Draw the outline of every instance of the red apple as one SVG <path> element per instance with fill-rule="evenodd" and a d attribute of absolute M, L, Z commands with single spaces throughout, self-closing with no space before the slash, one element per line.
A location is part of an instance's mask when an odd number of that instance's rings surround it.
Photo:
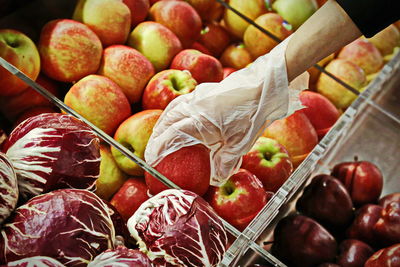
<path fill-rule="evenodd" d="M 120 189 L 116 192 L 111 201 L 111 203 L 118 211 L 126 222 L 130 218 L 143 202 L 145 202 L 149 197 L 147 194 L 148 188 L 143 179 L 139 178 L 130 178 L 124 183 Z"/>
<path fill-rule="evenodd" d="M 73 19 L 84 23 L 96 33 L 100 39 L 104 47 L 115 44 L 124 44 L 126 41 L 130 30 L 131 22 L 131 12 L 127 5 L 125 5 L 122 1 L 114 0 L 80 0 L 76 7 L 73 15 Z"/>
<path fill-rule="evenodd" d="M 18 31 L 10 29 L 0 29 L 0 56 L 20 70 L 34 81 L 38 77 L 41 65 L 38 50 L 32 40 L 24 34 Z M 12 74 L 2 67 L 0 65 L 0 83 L 1 85 L 0 96 L 8 96 L 17 94 L 23 91 L 28 85 L 16 76 Z"/>
<path fill-rule="evenodd" d="M 193 7 L 187 3 L 183 1 L 161 1 L 156 3 L 151 7 L 150 12 L 150 18 L 155 21 L 165 26 L 175 33 L 180 40 L 183 48 L 188 48 L 199 38 L 202 26 L 201 18 Z"/>
<path fill-rule="evenodd" d="M 126 147 L 141 159 L 144 159 L 144 152 L 149 138 L 152 133 L 153 128 L 162 112 L 162 110 L 156 110 L 148 110 L 139 112 L 133 115 L 121 123 L 114 135 L 114 139 Z M 111 149 L 113 156 L 119 167 L 122 170 L 126 173 L 133 176 L 143 176 L 144 172 L 143 169 L 116 149 L 112 147 Z"/>
<path fill-rule="evenodd" d="M 209 151 L 204 145 L 193 145 L 195 146 L 184 147 L 170 154 L 160 161 L 155 167 L 155 169 L 183 189 L 189 190 L 201 196 L 205 194 L 209 186 L 210 180 L 210 158 Z M 145 177 L 146 183 L 150 191 L 150 193 L 154 195 L 169 188 L 157 179 L 145 171 Z"/>
<path fill-rule="evenodd" d="M 42 62 L 42 71 L 52 79 L 64 82 L 74 82 L 88 75 L 96 72 L 100 63 L 102 52 L 102 46 L 100 40 L 94 32 L 87 26 L 77 21 L 66 19 L 60 19 L 48 22 L 42 29 L 39 44 L 38 46 Z"/>
<path fill-rule="evenodd" d="M 119 85 L 131 104 L 140 101 L 144 89 L 147 83 L 154 74 L 155 73 L 154 68 L 150 61 L 138 51 L 130 47 L 122 45 L 114 45 L 104 49 L 100 67 L 98 73 L 109 78 Z"/>
<path fill-rule="evenodd" d="M 260 137 L 248 153 L 244 155 L 241 167 L 253 173 L 262 183 L 266 191 L 276 192 L 288 178 L 292 172 L 293 166 L 287 151 L 284 147 L 275 140 L 264 137 Z"/>
<path fill-rule="evenodd" d="M 89 75 L 73 85 L 65 96 L 64 102 L 69 106 L 102 130 L 108 134 L 113 134 L 120 123 L 128 117 L 131 113 L 131 109 L 128 100 L 118 85 L 106 77 L 97 75 Z"/>
<path fill-rule="evenodd" d="M 378 72 L 383 65 L 383 58 L 378 49 L 370 42 L 366 39 L 360 38 L 345 46 L 340 52 L 338 56 L 339 59 L 344 59 L 356 64 L 363 69 L 366 75 Z"/>
<path fill-rule="evenodd" d="M 324 96 L 318 93 L 310 91 L 302 91 L 299 96 L 301 103 L 307 107 L 301 110 L 307 117 L 316 130 L 319 140 L 327 133 L 337 120 L 340 116 L 338 109 Z"/>
<path fill-rule="evenodd" d="M 27 110 L 31 108 L 41 106 L 54 107 L 54 105 L 34 89 L 30 87 L 28 87 L 18 94 L 17 95 L 1 97 L 0 100 L 0 109 L 3 115 L 10 120 L 13 121 L 21 114 Z M 39 75 L 35 83 L 37 83 L 46 89 L 51 93 L 57 97 L 59 97 L 58 89 L 58 85 L 43 75 Z"/>
<path fill-rule="evenodd" d="M 246 49 L 245 45 L 241 43 L 242 44 L 233 44 L 227 47 L 222 54 L 220 58 L 220 60 L 221 64 L 225 67 L 229 67 L 237 69 L 241 69 L 252 63 L 252 58 L 250 52 Z"/>
<path fill-rule="evenodd" d="M 150 6 L 149 0 L 123 0 L 123 3 L 130 9 L 131 17 L 131 26 L 134 27 L 145 20 L 148 14 L 148 13 Z"/>
<path fill-rule="evenodd" d="M 378 167 L 371 162 L 363 161 L 356 161 L 354 162 L 345 162 L 335 165 L 332 172 L 332 176 L 338 178 L 345 186 L 349 192 L 353 201 L 354 205 L 361 205 L 369 203 L 373 203 L 377 201 L 381 193 L 383 185 L 383 178 L 381 173 Z"/>
<path fill-rule="evenodd" d="M 221 63 L 215 58 L 211 56 L 202 53 L 196 50 L 192 49 L 186 49 L 177 54 L 173 60 L 171 64 L 171 69 L 186 70 L 190 72 L 193 77 L 199 84 L 205 82 L 220 82 L 223 78 L 223 69 Z"/>
<path fill-rule="evenodd" d="M 199 42 L 205 46 L 212 54 L 215 57 L 219 57 L 226 48 L 230 43 L 231 39 L 230 34 L 219 24 L 215 22 L 210 22 L 205 25 L 202 30 L 200 35 Z"/>
<path fill-rule="evenodd" d="M 101 145 L 100 148 L 101 161 L 100 164 L 100 173 L 98 178 L 96 181 L 96 189 L 95 193 L 104 200 L 109 201 L 115 192 L 117 192 L 124 183 L 126 179 L 126 175 L 119 169 L 117 164 L 114 159 L 111 152 L 110 146 L 106 145 Z"/>
<path fill-rule="evenodd" d="M 197 84 L 196 80 L 193 79 L 190 73 L 184 71 L 176 70 L 165 70 L 158 73 L 150 80 L 145 89 L 143 95 L 142 99 L 142 103 L 143 109 L 165 109 L 170 102 L 175 98 L 181 95 L 189 93 L 194 90 Z"/>
<path fill-rule="evenodd" d="M 226 68 L 223 68 L 223 79 L 224 79 L 234 72 L 238 70 L 236 69 L 228 67 L 224 67 Z"/>
<path fill-rule="evenodd" d="M 379 205 L 385 208 L 389 203 L 394 202 L 399 202 L 400 204 L 400 192 L 398 193 L 393 193 L 385 196 L 379 200 Z"/>
<path fill-rule="evenodd" d="M 317 91 L 329 99 L 337 108 L 342 109 L 346 109 L 357 97 L 357 95 L 347 89 L 334 80 L 330 77 L 323 73 L 322 72 L 317 83 Z M 329 72 L 353 87 L 354 88 L 360 91 L 366 84 L 366 76 L 364 72 L 360 67 L 353 63 L 349 61 L 341 59 L 334 59 L 327 65 L 325 69 Z"/>
<path fill-rule="evenodd" d="M 318 142 L 318 137 L 316 131 L 310 121 L 304 113 L 298 111 L 286 118 L 275 121 L 267 127 L 263 135 L 263 136 L 271 138 L 276 140 L 286 148 L 291 158 L 294 167 L 298 166 L 315 146 Z"/>
<path fill-rule="evenodd" d="M 395 27 L 397 26 L 393 25 L 389 26 L 378 33 L 371 38 L 369 38 L 369 41 L 379 50 L 383 57 L 387 55 L 392 54 L 395 48 L 400 46 L 400 30 Z"/>
<path fill-rule="evenodd" d="M 254 26 L 250 25 L 246 30 L 243 37 L 244 43 L 254 59 L 255 59 L 271 51 L 278 43 L 274 40 L 258 29 Z M 286 23 L 281 16 L 275 13 L 267 13 L 258 17 L 255 21 L 258 25 L 267 30 L 273 34 L 277 37 L 282 40 L 288 37 L 292 33 L 290 24 Z"/>
<path fill-rule="evenodd" d="M 211 53 L 205 46 L 198 42 L 194 42 L 191 47 L 191 49 L 194 49 L 199 51 L 203 53 L 208 55 L 212 55 Z"/>
<path fill-rule="evenodd" d="M 374 226 L 374 230 L 378 239 L 380 244 L 387 246 L 397 243 L 400 243 L 400 202 L 394 201 L 387 204 L 383 208 L 381 212 L 381 216 Z"/>
<path fill-rule="evenodd" d="M 387 248 L 384 248 L 374 253 L 366 262 L 364 266 L 365 267 L 395 267 L 399 266 L 400 260 L 400 244 L 396 244 Z"/>
<path fill-rule="evenodd" d="M 178 38 L 171 30 L 159 23 L 147 21 L 141 23 L 133 30 L 128 39 L 128 45 L 136 49 L 146 57 L 153 65 L 157 73 L 158 72 L 167 68 L 170 64 L 173 58 L 178 52 L 182 50 L 182 45 Z"/>
<path fill-rule="evenodd" d="M 226 183 L 219 187 L 210 187 L 210 190 L 207 192 L 206 199 L 214 209 L 219 216 L 220 216 L 235 227 L 242 231 L 245 228 L 264 206 L 273 195 L 270 191 L 268 194 L 264 189 L 262 184 L 256 176 L 247 170 L 241 168 L 237 173 L 230 177 Z"/>

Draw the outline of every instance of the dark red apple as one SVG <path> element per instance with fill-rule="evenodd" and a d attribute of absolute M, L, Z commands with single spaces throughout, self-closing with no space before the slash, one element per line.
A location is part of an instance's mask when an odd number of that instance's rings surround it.
<path fill-rule="evenodd" d="M 219 215 L 228 222 L 240 230 L 244 230 L 245 228 L 264 206 L 272 196 L 272 192 L 267 193 L 264 189 L 262 184 L 256 176 L 247 170 L 241 168 L 237 173 L 230 177 L 226 183 L 219 187 L 210 187 L 205 198 Z"/>
<path fill-rule="evenodd" d="M 201 196 L 205 194 L 208 189 L 210 180 L 210 158 L 209 151 L 204 145 L 193 145 L 195 146 L 184 147 L 170 154 L 160 161 L 154 168 L 177 185 L 183 189 L 189 190 Z M 164 190 L 169 188 L 166 186 L 157 179 L 145 171 L 145 180 L 151 194 L 154 195 Z"/>
<path fill-rule="evenodd" d="M 374 230 L 379 241 L 381 245 L 385 246 L 389 246 L 400 242 L 400 202 L 393 201 L 384 206 L 381 212 L 379 220 L 375 223 Z"/>
<path fill-rule="evenodd" d="M 355 219 L 350 227 L 347 231 L 347 236 L 352 239 L 356 239 L 365 242 L 373 247 L 377 244 L 376 236 L 375 234 L 374 227 L 376 223 L 379 219 L 381 215 L 382 207 L 375 205 L 371 204 L 367 204 L 362 207 L 356 211 Z"/>
<path fill-rule="evenodd" d="M 396 244 L 394 245 L 380 250 L 373 254 L 367 261 L 364 266 L 365 267 L 396 267 L 400 266 L 400 244 Z"/>
<path fill-rule="evenodd" d="M 147 194 L 148 189 L 147 186 L 142 179 L 138 178 L 130 178 L 124 183 L 120 189 L 116 192 L 111 200 L 111 204 L 116 208 L 126 222 L 130 218 L 143 202 L 149 198 Z"/>
<path fill-rule="evenodd" d="M 394 202 L 399 202 L 400 204 L 400 193 L 394 193 L 387 195 L 380 199 L 379 201 L 379 205 L 383 207 L 386 207 L 389 203 Z"/>
<path fill-rule="evenodd" d="M 220 82 L 223 78 L 223 69 L 221 63 L 215 58 L 211 56 L 202 53 L 196 50 L 192 49 L 186 49 L 177 54 L 174 58 L 171 64 L 171 69 L 186 70 L 190 71 L 193 77 L 199 84 L 205 82 Z"/>
<path fill-rule="evenodd" d="M 383 185 L 383 178 L 381 173 L 378 167 L 371 162 L 363 161 L 356 161 L 352 162 L 345 162 L 338 164 L 333 168 L 332 175 L 340 180 L 344 184 L 346 188 L 349 192 L 355 206 L 360 206 L 369 203 L 373 203 L 377 201 L 381 193 Z"/>
<path fill-rule="evenodd" d="M 317 175 L 305 189 L 302 195 L 298 200 L 296 204 L 296 209 L 300 212 L 316 220 L 328 228 L 335 227 L 343 227 L 350 223 L 353 217 L 353 205 L 350 197 L 346 189 L 340 181 L 329 175 Z"/>
<path fill-rule="evenodd" d="M 372 248 L 365 243 L 358 240 L 352 239 L 348 239 L 341 242 L 339 246 L 339 254 L 337 257 L 336 262 L 342 267 L 363 267 L 365 263 L 368 259 L 374 252 Z"/>
<path fill-rule="evenodd" d="M 194 42 L 190 48 L 193 49 L 197 50 L 205 54 L 212 56 L 211 52 L 203 45 L 198 42 Z"/>
<path fill-rule="evenodd" d="M 286 149 L 280 144 L 276 140 L 264 137 L 260 137 L 248 153 L 244 155 L 241 167 L 248 170 L 256 176 L 262 183 L 266 191 L 276 192 L 289 177 L 293 170 L 293 165 Z"/>
<path fill-rule="evenodd" d="M 337 244 L 333 236 L 322 226 L 312 219 L 303 215 L 293 214 L 282 219 L 277 225 L 274 232 L 274 242 L 272 248 L 272 253 L 289 266 L 315 266 L 324 263 L 333 261 L 336 255 L 337 249 Z"/>
<path fill-rule="evenodd" d="M 229 44 L 230 44 L 231 40 L 230 34 L 225 30 L 225 28 L 216 22 L 211 22 L 206 24 L 203 28 L 199 39 L 199 43 L 203 44 L 212 54 L 215 57 L 219 57 Z"/>

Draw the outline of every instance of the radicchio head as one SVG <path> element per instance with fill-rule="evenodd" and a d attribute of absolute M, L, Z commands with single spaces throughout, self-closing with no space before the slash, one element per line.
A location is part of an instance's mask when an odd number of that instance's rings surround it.
<path fill-rule="evenodd" d="M 12 165 L 6 155 L 0 152 L 0 225 L 7 219 L 15 208 L 17 204 L 18 200 L 18 187 L 16 174 Z"/>
<path fill-rule="evenodd" d="M 100 163 L 99 140 L 87 125 L 72 116 L 55 113 L 45 113 L 29 118 L 17 126 L 10 135 L 3 146 L 3 150 L 11 160 L 16 171 L 21 195 L 23 198 L 27 198 L 56 189 L 65 188 L 93 189 L 99 174 Z"/>
<path fill-rule="evenodd" d="M 58 261 L 49 257 L 41 256 L 35 256 L 37 257 L 32 257 L 23 259 L 16 261 L 10 262 L 5 266 L 10 267 L 63 267 L 65 266 Z"/>
<path fill-rule="evenodd" d="M 126 267 L 152 267 L 151 263 L 148 257 L 143 253 L 137 250 L 129 249 L 123 246 L 119 246 L 115 249 L 111 249 L 104 252 L 97 256 L 93 261 L 88 264 L 88 267 L 113 267 L 117 266 Z"/>
<path fill-rule="evenodd" d="M 221 261 L 227 245 L 227 236 L 224 228 L 222 222 L 207 202 L 197 195 L 189 191 L 183 190 L 169 189 L 158 194 L 143 203 L 135 213 L 128 221 L 128 228 L 132 236 L 137 240 L 140 250 L 148 255 L 152 262 L 156 266 L 176 265 L 185 266 L 215 266 Z"/>
<path fill-rule="evenodd" d="M 25 204 L 17 208 L 7 224 L 2 227 L 0 234 L 0 264 L 33 256 L 47 256 L 58 260 L 66 265 L 77 266 L 84 266 L 96 256 L 107 249 L 113 248 L 115 237 L 115 230 L 106 205 L 98 196 L 88 190 L 70 189 L 61 189 L 32 198 Z"/>

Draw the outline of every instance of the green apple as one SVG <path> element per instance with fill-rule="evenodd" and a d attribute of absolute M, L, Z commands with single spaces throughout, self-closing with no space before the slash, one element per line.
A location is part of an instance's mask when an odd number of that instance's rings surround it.
<path fill-rule="evenodd" d="M 318 8 L 317 2 L 314 0 L 277 0 L 272 4 L 273 9 L 289 23 L 296 29 L 300 27 Z"/>
<path fill-rule="evenodd" d="M 100 197 L 105 200 L 110 200 L 112 196 L 116 193 L 123 184 L 127 178 L 124 172 L 119 169 L 118 166 L 113 157 L 109 146 L 101 145 L 100 150 L 101 159 L 100 168 L 100 173 L 99 177 L 96 182 L 96 194 Z"/>

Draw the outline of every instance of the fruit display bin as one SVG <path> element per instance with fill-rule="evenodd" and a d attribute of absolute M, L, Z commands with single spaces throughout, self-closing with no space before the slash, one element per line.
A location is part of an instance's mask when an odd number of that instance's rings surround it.
<path fill-rule="evenodd" d="M 315 175 L 331 173 L 333 167 L 338 163 L 346 161 L 353 161 L 355 156 L 360 160 L 364 160 L 372 162 L 378 166 L 382 172 L 384 180 L 383 190 L 381 196 L 400 191 L 400 167 L 398 158 L 400 154 L 400 109 L 398 105 L 400 97 L 400 52 L 386 65 L 379 75 L 346 111 L 301 165 L 296 170 L 265 207 L 243 233 L 244 237 L 248 233 L 252 234 L 256 243 L 265 249 L 256 253 L 246 242 L 246 238 L 238 239 L 227 252 L 223 262 L 224 266 L 247 266 L 255 264 L 271 264 L 275 266 L 285 266 L 281 261 L 267 252 L 273 239 L 273 231 L 279 220 L 295 210 L 295 204 L 305 187 Z"/>
<path fill-rule="evenodd" d="M 255 264 L 263 264 L 277 266 L 286 266 L 268 251 L 269 247 L 264 244 L 272 241 L 273 229 L 279 220 L 293 210 L 295 201 L 311 178 L 316 174 L 329 172 L 336 163 L 353 159 L 355 155 L 361 160 L 367 160 L 373 162 L 381 168 L 385 181 L 383 194 L 400 191 L 399 175 L 400 167 L 396 157 L 400 155 L 400 109 L 398 105 L 400 96 L 400 53 L 396 54 L 390 62 L 386 64 L 377 76 L 344 113 L 329 132 L 311 152 L 285 183 L 274 195 L 263 209 L 244 231 L 240 232 L 225 222 L 226 229 L 235 236 L 234 241 L 226 252 L 220 266 L 247 266 Z M 38 39 L 41 27 L 49 20 L 57 18 L 68 18 L 72 12 L 77 1 L 60 0 L 56 1 L 47 0 L 25 1 L 14 1 L 14 13 L 1 18 L 2 13 L 0 9 L 0 28 L 12 28 L 26 32 L 34 41 Z M 139 165 L 156 176 L 160 176 L 149 167 L 145 162 L 141 161 Z M 100 135 L 105 141 L 116 143 L 112 137 Z M 53 103 L 57 104 L 62 103 L 60 99 L 54 99 Z M 123 145 L 116 146 L 123 150 Z M 171 182 L 169 186 L 175 186 Z"/>

